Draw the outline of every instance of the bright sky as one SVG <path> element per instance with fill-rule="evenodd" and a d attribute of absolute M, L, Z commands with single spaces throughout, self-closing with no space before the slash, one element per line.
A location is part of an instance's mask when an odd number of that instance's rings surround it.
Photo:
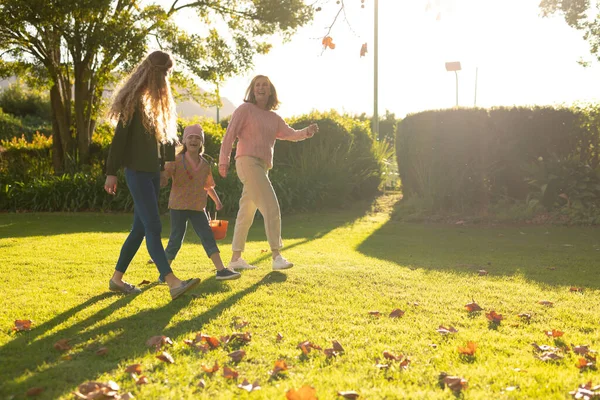
<path fill-rule="evenodd" d="M 547 105 L 596 100 L 600 95 L 600 63 L 594 62 L 588 69 L 578 65 L 577 59 L 592 60 L 587 42 L 583 40 L 582 33 L 567 26 L 562 17 L 542 18 L 538 7 L 540 0 L 379 0 L 379 114 L 384 115 L 386 108 L 401 118 L 407 113 L 454 106 L 456 82 L 454 73 L 445 71 L 445 61 L 460 61 L 463 69 L 458 72 L 459 105 L 469 107 L 474 105 L 476 73 L 477 68 L 477 106 Z M 241 104 L 246 89 L 252 77 L 258 73 L 268 75 L 276 87 L 282 104 L 278 113 L 284 117 L 306 113 L 314 109 L 322 111 L 336 109 L 343 112 L 372 114 L 374 94 L 373 15 L 374 0 L 365 0 L 365 9 L 360 9 L 360 0 L 345 0 L 348 23 L 340 16 L 330 35 L 337 48 L 322 52 L 321 40 L 336 11 L 335 1 L 325 3 L 312 24 L 302 28 L 289 43 L 276 42 L 270 54 L 255 58 L 255 69 L 247 75 L 229 79 L 221 88 L 221 94 L 237 105 Z M 361 44 L 367 42 L 369 51 L 366 57 L 359 58 Z"/>

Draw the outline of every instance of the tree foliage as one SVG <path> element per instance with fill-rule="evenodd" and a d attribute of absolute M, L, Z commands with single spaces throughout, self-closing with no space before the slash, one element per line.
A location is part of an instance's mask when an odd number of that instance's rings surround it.
<path fill-rule="evenodd" d="M 58 172 L 63 170 L 69 159 L 76 159 L 82 164 L 87 163 L 92 134 L 98 118 L 104 92 L 112 86 L 121 74 L 131 69 L 148 51 L 150 47 L 158 47 L 175 55 L 179 68 L 174 78 L 187 95 L 198 95 L 198 90 L 193 90 L 193 77 L 215 83 L 251 68 L 254 55 L 268 52 L 270 48 L 269 38 L 277 34 L 287 38 L 311 19 L 313 9 L 301 0 L 164 0 L 159 4 L 130 0 L 0 0 L 0 76 L 25 75 L 31 84 L 49 87 L 53 116 L 54 169 Z M 183 26 L 177 16 L 185 15 L 191 26 Z"/>

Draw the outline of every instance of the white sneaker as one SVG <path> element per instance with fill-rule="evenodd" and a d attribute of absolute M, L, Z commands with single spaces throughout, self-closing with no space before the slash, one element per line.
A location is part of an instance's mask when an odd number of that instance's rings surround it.
<path fill-rule="evenodd" d="M 231 261 L 228 265 L 227 268 L 232 270 L 249 269 L 254 269 L 257 267 L 256 266 L 251 265 L 241 258 L 235 261 Z"/>
<path fill-rule="evenodd" d="M 279 255 L 274 259 L 273 258 L 272 269 L 275 270 L 282 270 L 292 268 L 294 264 L 286 260 L 283 256 Z"/>

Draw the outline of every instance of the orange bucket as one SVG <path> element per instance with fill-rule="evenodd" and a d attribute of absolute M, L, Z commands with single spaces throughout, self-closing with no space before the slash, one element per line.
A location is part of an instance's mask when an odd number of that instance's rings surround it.
<path fill-rule="evenodd" d="M 228 224 L 228 220 L 218 220 L 214 219 L 209 221 L 209 224 L 212 230 L 215 240 L 221 240 L 225 238 L 227 233 Z"/>

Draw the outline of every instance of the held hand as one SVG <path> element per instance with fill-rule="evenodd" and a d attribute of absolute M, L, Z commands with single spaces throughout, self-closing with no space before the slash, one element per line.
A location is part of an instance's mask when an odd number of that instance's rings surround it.
<path fill-rule="evenodd" d="M 113 175 L 107 175 L 105 182 L 104 188 L 107 193 L 112 195 L 116 195 L 117 185 L 117 177 Z"/>
<path fill-rule="evenodd" d="M 307 138 L 311 138 L 316 133 L 319 131 L 319 128 L 317 124 L 316 123 L 312 123 L 314 124 L 309 125 L 307 129 Z"/>
<path fill-rule="evenodd" d="M 221 177 L 225 178 L 227 175 L 228 169 L 228 165 L 224 164 L 220 164 L 222 165 L 219 165 L 219 173 Z"/>
<path fill-rule="evenodd" d="M 223 207 L 223 205 L 221 201 L 218 201 L 216 204 L 216 210 L 218 211 L 222 209 Z"/>

